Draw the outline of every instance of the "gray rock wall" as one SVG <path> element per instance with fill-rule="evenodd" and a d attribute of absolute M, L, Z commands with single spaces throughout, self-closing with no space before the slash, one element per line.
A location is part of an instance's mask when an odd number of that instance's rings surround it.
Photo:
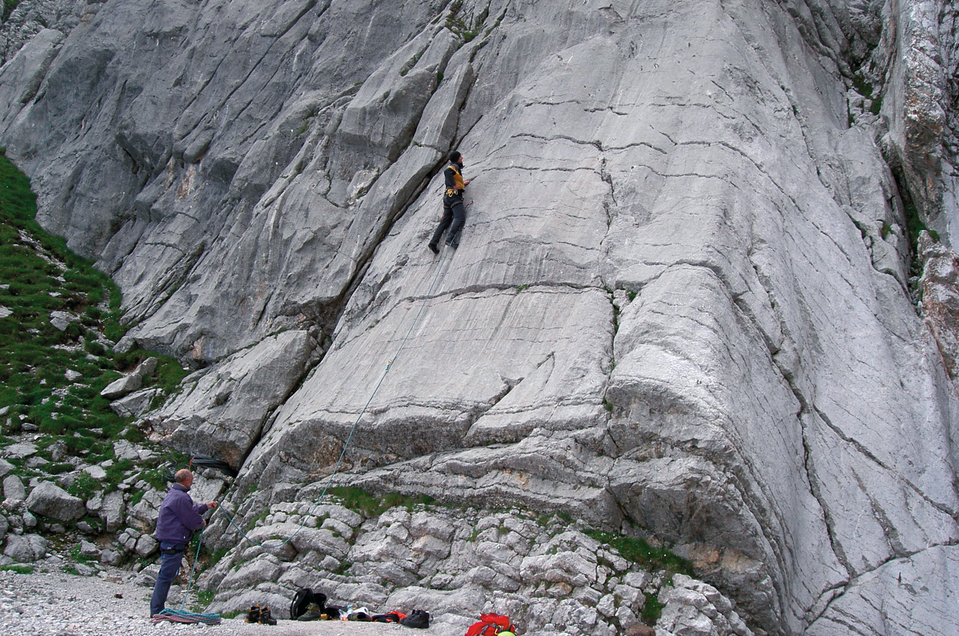
<path fill-rule="evenodd" d="M 132 340 L 194 361 L 201 369 L 183 394 L 143 421 L 182 449 L 244 460 L 236 492 L 258 491 L 257 506 L 296 499 L 297 484 L 317 481 L 338 466 L 352 485 L 489 509 L 515 507 L 570 513 L 593 527 L 654 538 L 693 562 L 699 574 L 733 598 L 751 626 L 782 634 L 899 633 L 911 627 L 921 600 L 900 578 L 924 582 L 932 599 L 923 622 L 957 623 L 951 572 L 957 538 L 956 449 L 959 402 L 950 376 L 954 325 L 947 302 L 921 319 L 914 303 L 917 275 L 907 223 L 912 207 L 941 238 L 941 248 L 923 251 L 947 270 L 955 225 L 954 10 L 942 2 L 739 1 L 735 2 L 551 2 L 327 1 L 171 3 L 115 0 L 67 33 L 41 32 L 0 70 L 1 142 L 34 180 L 42 222 L 112 274 L 123 289 Z M 444 154 L 455 146 L 465 157 L 471 205 L 460 248 L 434 257 L 424 246 L 438 219 Z M 922 280 L 941 300 L 950 298 L 955 278 L 937 269 Z M 248 522 L 260 512 L 249 504 L 240 511 Z M 270 361 L 258 374 L 249 361 Z M 880 593 L 895 599 L 876 609 Z"/>

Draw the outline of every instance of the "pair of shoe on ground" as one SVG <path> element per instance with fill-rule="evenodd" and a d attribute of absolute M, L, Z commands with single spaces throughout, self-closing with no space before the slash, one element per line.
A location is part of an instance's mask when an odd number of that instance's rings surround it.
<path fill-rule="evenodd" d="M 253 605 L 248 610 L 246 618 L 246 622 L 273 625 L 277 625 L 277 620 L 272 617 L 270 608 L 267 606 L 261 608 L 257 605 Z"/>

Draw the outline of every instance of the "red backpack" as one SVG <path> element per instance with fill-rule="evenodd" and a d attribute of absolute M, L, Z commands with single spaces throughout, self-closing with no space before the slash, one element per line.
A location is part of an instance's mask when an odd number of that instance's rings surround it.
<path fill-rule="evenodd" d="M 481 620 L 471 625 L 467 631 L 465 636 L 494 636 L 503 631 L 507 631 L 515 633 L 516 629 L 507 616 L 492 614 L 481 614 Z"/>

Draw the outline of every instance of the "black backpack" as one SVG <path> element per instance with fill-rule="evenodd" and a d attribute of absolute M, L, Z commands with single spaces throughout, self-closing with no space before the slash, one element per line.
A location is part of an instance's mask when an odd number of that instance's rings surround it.
<path fill-rule="evenodd" d="M 320 612 L 324 611 L 327 598 L 325 594 L 319 592 L 315 592 L 310 588 L 302 588 L 296 592 L 291 603 L 290 610 L 290 619 L 295 620 L 307 612 L 311 604 L 317 605 Z"/>

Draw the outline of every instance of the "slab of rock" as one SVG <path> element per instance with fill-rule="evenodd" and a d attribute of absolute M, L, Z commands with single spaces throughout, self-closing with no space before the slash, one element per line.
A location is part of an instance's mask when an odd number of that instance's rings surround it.
<path fill-rule="evenodd" d="M 107 399 L 112 400 L 118 399 L 138 390 L 142 385 L 143 377 L 134 373 L 131 373 L 120 378 L 111 383 L 100 392 L 101 396 Z"/>
<path fill-rule="evenodd" d="M 249 349 L 244 350 L 209 368 L 189 376 L 183 383 L 185 388 L 177 397 L 149 415 L 147 420 L 153 427 L 156 438 L 197 455 L 208 455 L 237 467 L 259 436 L 266 419 L 283 400 L 304 374 L 316 343 L 307 331 L 289 331 L 266 339 Z"/>
<path fill-rule="evenodd" d="M 45 517 L 67 523 L 73 522 L 86 515 L 86 508 L 82 499 L 71 495 L 61 488 L 50 482 L 41 482 L 31 491 L 26 500 L 27 508 L 32 512 Z"/>
<path fill-rule="evenodd" d="M 99 517 L 104 521 L 107 532 L 114 532 L 123 525 L 125 518 L 125 504 L 122 492 L 118 490 L 109 492 L 104 496 L 98 512 Z"/>
<path fill-rule="evenodd" d="M 154 399 L 163 393 L 161 389 L 150 388 L 136 391 L 111 402 L 110 407 L 116 414 L 123 418 L 134 417 L 139 417 L 148 411 Z"/>
<path fill-rule="evenodd" d="M 34 455 L 37 451 L 36 445 L 31 443 L 15 443 L 8 446 L 4 447 L 3 452 L 6 457 L 17 459 L 23 459 Z"/>
<path fill-rule="evenodd" d="M 39 222 L 115 275 L 133 328 L 127 340 L 173 352 L 205 368 L 193 388 L 155 429 L 181 449 L 198 446 L 243 468 L 236 491 L 278 500 L 330 472 L 342 452 L 357 484 L 489 509 L 520 505 L 542 511 L 562 509 L 583 523 L 669 542 L 732 595 L 752 623 L 774 633 L 803 633 L 845 620 L 865 632 L 957 624 L 948 550 L 959 541 L 955 479 L 956 418 L 953 257 L 946 251 L 929 264 L 929 323 L 917 316 L 907 281 L 906 210 L 915 210 L 948 246 L 958 244 L 953 14 L 938 3 L 904 0 L 879 12 L 859 3 L 615 3 L 449 3 L 417 2 L 255 2 L 160 3 L 132 0 L 63 37 L 43 32 L 0 72 L 0 142 L 34 180 Z M 609 592 L 562 569 L 576 559 L 536 559 L 552 595 L 521 605 L 537 629 L 602 635 L 614 629 L 590 602 Z M 444 157 L 454 145 L 466 155 L 470 205 L 459 248 L 435 256 L 423 247 L 437 221 Z M 482 558 L 501 551 L 485 535 L 478 554 L 465 534 L 450 543 L 457 566 L 440 581 L 466 581 L 465 596 L 505 575 Z M 266 370 L 243 388 L 229 366 L 269 350 L 265 341 L 311 330 L 310 356 L 271 354 L 282 380 L 272 387 Z M 397 520 L 384 549 L 436 578 L 439 550 L 413 551 L 411 529 Z M 907 565 L 931 583 L 923 598 L 900 586 L 889 565 Z M 673 630 L 723 629 L 695 605 Z M 866 78 L 876 94 L 854 96 L 849 77 Z M 342 583 L 344 596 L 373 591 Z"/>

